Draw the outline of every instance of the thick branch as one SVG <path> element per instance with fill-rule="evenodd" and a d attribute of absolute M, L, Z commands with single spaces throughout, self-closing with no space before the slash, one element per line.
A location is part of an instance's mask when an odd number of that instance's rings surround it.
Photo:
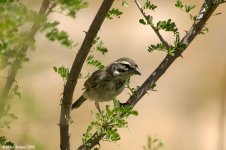
<path fill-rule="evenodd" d="M 147 93 L 150 88 L 154 87 L 154 86 L 157 81 L 166 71 L 170 66 L 177 58 L 181 56 L 181 54 L 187 49 L 181 50 L 182 49 L 177 49 L 175 55 L 173 55 L 175 56 L 167 55 L 157 68 L 155 70 L 146 80 L 140 87 L 137 91 L 136 95 L 132 95 L 125 104 L 125 105 L 129 106 L 134 107 L 141 98 Z M 181 43 L 186 44 L 187 48 L 189 45 L 193 40 L 200 32 L 204 26 L 207 21 L 219 5 L 219 3 L 215 3 L 215 1 L 209 4 L 208 8 L 204 7 L 204 4 L 202 8 L 201 8 L 199 16 L 201 15 L 201 19 L 200 17 L 199 20 L 196 20 L 190 29 L 181 41 Z M 91 139 L 93 139 L 92 148 L 96 145 L 98 144 L 101 139 L 97 138 L 96 137 L 97 132 L 95 133 L 94 133 Z M 105 135 L 100 135 L 97 137 L 103 136 Z M 84 145 L 79 146 L 82 147 L 84 147 Z"/>
<path fill-rule="evenodd" d="M 19 69 L 21 68 L 22 62 L 20 59 L 15 59 L 15 60 L 11 66 L 10 70 L 9 71 L 7 79 L 0 96 L 0 108 L 4 109 L 6 103 L 9 95 L 10 90 L 12 86 L 15 81 L 15 78 Z M 33 27 L 32 25 L 31 29 L 29 33 L 29 39 L 34 39 L 34 37 L 38 30 L 40 26 L 40 21 L 36 21 L 38 22 L 34 22 Z M 44 15 L 47 10 L 49 6 L 49 0 L 43 0 L 42 4 L 39 11 L 39 15 Z M 22 52 L 26 53 L 29 47 L 29 45 L 27 45 L 20 48 L 19 48 Z M 0 112 L 0 116 L 1 118 L 1 114 Z"/>
<path fill-rule="evenodd" d="M 114 1 L 115 0 L 104 0 L 95 17 L 92 23 L 80 48 L 71 68 L 68 79 L 64 88 L 62 103 L 61 107 L 60 122 L 60 144 L 61 150 L 70 150 L 70 141 L 69 124 L 71 107 L 72 99 L 74 90 L 77 83 L 78 78 L 85 60 L 89 52 L 93 42 L 104 20 Z"/>

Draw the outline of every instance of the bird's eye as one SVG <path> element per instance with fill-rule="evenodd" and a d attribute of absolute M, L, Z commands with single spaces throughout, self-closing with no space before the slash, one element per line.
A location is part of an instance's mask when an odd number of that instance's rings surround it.
<path fill-rule="evenodd" d="M 128 69 L 131 69 L 131 66 L 128 64 L 124 64 L 122 65 Z"/>

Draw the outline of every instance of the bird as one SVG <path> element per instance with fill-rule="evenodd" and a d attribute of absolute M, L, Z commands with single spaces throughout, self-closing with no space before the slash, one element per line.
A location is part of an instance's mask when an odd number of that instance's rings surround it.
<path fill-rule="evenodd" d="M 95 105 L 99 112 L 101 112 L 99 104 L 99 102 L 105 102 L 110 101 L 115 97 L 119 95 L 124 89 L 127 81 L 129 80 L 131 76 L 136 75 L 141 75 L 140 71 L 137 64 L 131 58 L 123 57 L 114 61 L 110 64 L 107 66 L 92 73 L 92 75 L 85 81 L 84 86 L 84 91 L 80 98 L 71 105 L 71 110 L 79 108 L 87 99 L 89 99 L 95 101 Z"/>

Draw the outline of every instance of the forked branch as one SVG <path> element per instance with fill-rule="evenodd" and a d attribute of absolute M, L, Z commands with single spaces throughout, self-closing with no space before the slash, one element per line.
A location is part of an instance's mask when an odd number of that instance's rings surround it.
<path fill-rule="evenodd" d="M 157 81 L 166 71 L 177 58 L 181 56 L 181 55 L 187 48 L 194 39 L 200 32 L 205 25 L 207 21 L 213 13 L 220 3 L 216 2 L 219 0 L 213 0 L 206 2 L 205 0 L 198 16 L 200 18 L 196 20 L 195 21 L 193 25 L 192 25 L 190 29 L 186 34 L 181 41 L 181 43 L 186 45 L 186 48 L 182 50 L 183 49 L 176 49 L 175 55 L 173 56 L 168 54 L 163 60 L 153 73 L 150 74 L 150 75 L 139 88 L 136 93 L 136 94 L 131 96 L 125 104 L 125 105 L 129 106 L 134 107 L 141 98 L 154 86 Z M 100 142 L 101 138 L 98 137 L 104 137 L 104 134 L 98 136 L 98 132 L 95 132 L 92 137 L 91 136 L 92 141 L 90 149 L 91 149 Z M 164 44 L 164 40 L 158 32 L 152 26 L 152 28 L 158 36 Z M 139 4 L 136 0 L 135 1 L 144 17 L 146 16 L 144 12 L 142 10 Z M 81 145 L 78 149 L 81 150 L 85 150 L 85 145 Z M 205 4 L 208 3 L 208 5 Z"/>
<path fill-rule="evenodd" d="M 158 30 L 159 29 L 156 29 L 151 23 L 150 25 L 151 27 L 158 37 L 159 39 L 164 45 L 168 50 L 169 46 L 169 45 L 164 39 Z M 142 8 L 141 4 L 136 0 L 134 0 L 134 1 L 142 14 L 147 21 L 148 16 Z"/>

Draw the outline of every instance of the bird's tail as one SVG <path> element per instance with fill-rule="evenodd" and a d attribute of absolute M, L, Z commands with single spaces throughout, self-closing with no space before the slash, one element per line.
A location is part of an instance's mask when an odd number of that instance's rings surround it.
<path fill-rule="evenodd" d="M 76 109 L 81 106 L 82 103 L 86 101 L 86 98 L 82 96 L 80 98 L 72 104 L 72 109 L 71 107 L 72 111 L 74 109 Z"/>

